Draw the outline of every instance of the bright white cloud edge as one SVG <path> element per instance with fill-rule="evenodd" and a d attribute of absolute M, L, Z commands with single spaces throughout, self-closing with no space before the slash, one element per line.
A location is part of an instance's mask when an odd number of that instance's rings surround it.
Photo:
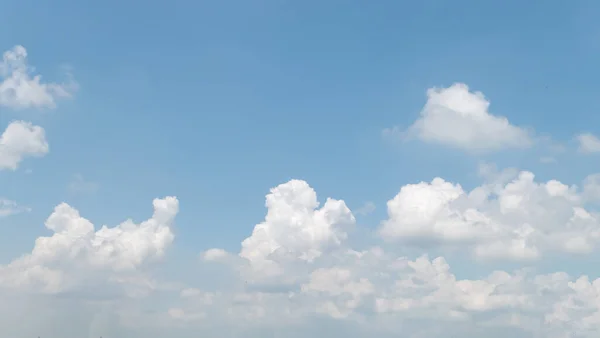
<path fill-rule="evenodd" d="M 32 211 L 30 207 L 20 205 L 15 201 L 4 198 L 0 198 L 0 217 L 5 217 L 13 215 L 27 212 Z"/>
<path fill-rule="evenodd" d="M 45 130 L 41 127 L 25 121 L 15 121 L 10 123 L 6 129 L 0 137 L 0 170 L 6 169 L 11 170 L 16 170 L 24 159 L 28 157 L 41 157 L 47 154 L 49 150 L 49 146 L 45 134 Z"/>
<path fill-rule="evenodd" d="M 406 139 L 416 138 L 427 143 L 439 144 L 475 153 L 493 152 L 505 149 L 529 148 L 534 142 L 531 133 L 526 129 L 511 124 L 506 117 L 495 115 L 489 111 L 490 103 L 480 91 L 471 92 L 465 83 L 456 83 L 446 88 L 431 88 L 427 90 L 427 101 L 420 113 L 420 117 L 406 130 L 394 128 L 384 130 L 385 135 L 399 135 Z"/>
<path fill-rule="evenodd" d="M 311 316 L 319 315 L 397 334 L 400 328 L 412 327 L 411 335 L 421 333 L 420 337 L 433 337 L 442 333 L 445 327 L 477 327 L 488 325 L 490 333 L 500 327 L 522 330 L 526 335 L 539 334 L 548 337 L 591 337 L 597 334 L 600 295 L 596 295 L 596 285 L 600 283 L 586 276 L 572 277 L 562 272 L 538 275 L 526 269 L 512 272 L 496 271 L 481 280 L 458 279 L 444 258 L 417 257 L 413 259 L 395 255 L 378 247 L 358 251 L 347 246 L 348 231 L 354 224 L 354 218 L 342 201 L 330 199 L 319 208 L 314 191 L 303 181 L 292 180 L 273 189 L 267 197 L 267 216 L 242 243 L 238 259 L 220 248 L 205 251 L 205 260 L 224 262 L 238 272 L 244 287 L 234 292 L 210 292 L 198 290 L 182 292 L 182 305 L 172 309 L 169 317 L 187 325 L 208 325 L 225 319 L 251 326 L 272 321 L 294 325 Z M 432 182 L 406 185 L 388 204 L 389 217 L 378 230 L 385 239 L 402 240 L 406 243 L 455 245 L 470 252 L 477 258 L 519 260 L 541 259 L 545 253 L 585 254 L 595 249 L 599 227 L 595 212 L 585 210 L 586 201 L 593 201 L 592 182 L 587 179 L 581 192 L 554 180 L 537 184 L 532 173 L 509 170 L 501 172 L 486 172 L 486 184 L 467 193 L 458 186 L 436 177 Z M 440 331 L 429 331 L 409 323 L 433 320 Z M 535 211 L 538 219 L 526 214 L 528 210 Z M 557 215 L 562 215 L 548 225 L 547 220 Z"/>
<path fill-rule="evenodd" d="M 35 69 L 28 64 L 28 53 L 25 47 L 17 45 L 11 49 L 3 53 L 3 57 L 0 63 L 0 105 L 17 110 L 32 108 L 55 108 L 57 100 L 59 99 L 72 97 L 78 86 L 70 74 L 67 74 L 67 81 L 64 83 L 43 82 L 41 75 L 34 74 Z"/>
<path fill-rule="evenodd" d="M 496 271 L 479 280 L 457 278 L 443 257 L 404 257 L 378 246 L 357 250 L 350 247 L 348 239 L 356 225 L 354 217 L 343 201 L 329 198 L 320 206 L 315 192 L 305 181 L 293 180 L 273 188 L 266 198 L 267 216 L 242 243 L 239 255 L 220 249 L 208 249 L 201 257 L 212 264 L 220 262 L 231 268 L 239 278 L 237 287 L 208 291 L 192 286 L 171 286 L 155 281 L 144 267 L 164 255 L 174 238 L 172 226 L 179 209 L 177 198 L 155 199 L 153 216 L 139 225 L 127 220 L 116 227 L 96 229 L 72 207 L 64 203 L 57 206 L 45 223 L 53 236 L 37 238 L 33 251 L 0 268 L 2 291 L 22 294 L 58 296 L 76 292 L 83 303 L 108 306 L 121 325 L 136 327 L 142 325 L 176 329 L 185 327 L 203 330 L 230 325 L 240 329 L 257 330 L 284 325 L 304 327 L 317 318 L 327 318 L 334 323 L 392 335 L 400 330 L 430 338 L 440 333 L 416 324 L 433 320 L 440 329 L 464 330 L 465 334 L 484 324 L 492 331 L 500 327 L 517 329 L 550 337 L 562 337 L 569 332 L 579 332 L 581 337 L 590 337 L 597 333 L 600 293 L 595 292 L 598 283 L 586 276 L 571 277 L 561 272 L 537 275 L 530 270 Z M 389 218 L 382 222 L 378 232 L 387 239 L 422 245 L 423 238 L 436 239 L 432 243 L 459 246 L 478 256 L 477 243 L 494 240 L 483 233 L 504 228 L 507 214 L 517 230 L 525 220 L 533 230 L 545 225 L 545 219 L 520 218 L 518 201 L 529 201 L 523 208 L 548 212 L 550 207 L 572 216 L 583 214 L 585 201 L 594 201 L 597 178 L 593 175 L 586 179 L 582 192 L 555 181 L 536 183 L 532 173 L 511 171 L 494 172 L 487 170 L 485 184 L 466 194 L 459 186 L 437 178 L 430 183 L 406 184 L 388 204 Z M 180 300 L 164 306 L 161 313 L 147 314 L 127 299 L 150 299 L 160 290 L 180 291 Z M 557 246 L 546 237 L 534 242 L 540 259 L 547 251 L 588 253 Z M 516 255 L 508 245 L 493 258 L 512 259 L 532 258 Z M 578 230 L 585 234 L 599 226 L 594 222 Z M 549 226 L 545 232 L 565 235 L 560 227 Z M 517 232 L 506 243 L 517 240 L 522 233 Z M 486 194 L 497 194 L 493 203 Z M 473 220 L 488 220 L 473 225 Z M 97 298 L 109 297 L 99 304 Z"/>
<path fill-rule="evenodd" d="M 581 153 L 585 153 L 587 154 L 600 152 L 600 140 L 594 134 L 585 132 L 587 133 L 581 133 L 576 136 L 576 139 L 578 143 L 578 151 Z"/>

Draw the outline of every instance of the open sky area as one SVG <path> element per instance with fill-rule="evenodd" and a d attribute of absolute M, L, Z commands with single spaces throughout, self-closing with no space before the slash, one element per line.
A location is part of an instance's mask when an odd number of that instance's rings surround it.
<path fill-rule="evenodd" d="M 600 336 L 600 36 L 600 2 L 588 0 L 558 1 L 425 0 L 419 1 L 293 0 L 148 1 L 2 0 L 0 12 L 0 337 L 13 338 L 239 338 L 367 338 L 502 337 L 525 338 L 596 338 Z"/>

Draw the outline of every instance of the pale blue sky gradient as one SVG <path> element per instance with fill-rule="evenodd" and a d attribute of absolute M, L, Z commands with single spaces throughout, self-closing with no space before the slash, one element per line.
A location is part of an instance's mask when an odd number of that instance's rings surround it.
<path fill-rule="evenodd" d="M 544 179 L 556 178 L 567 183 L 578 183 L 600 160 L 574 154 L 572 136 L 581 131 L 598 132 L 600 103 L 596 98 L 599 89 L 600 24 L 597 19 L 600 3 L 593 1 L 301 1 L 144 1 L 4 0 L 0 6 L 0 46 L 4 51 L 19 43 L 28 48 L 30 63 L 47 79 L 59 78 L 62 64 L 69 65 L 81 88 L 73 101 L 61 103 L 57 110 L 16 112 L 0 109 L 1 126 L 18 117 L 45 126 L 51 151 L 43 160 L 28 159 L 17 172 L 0 172 L 3 194 L 33 208 L 32 212 L 0 220 L 5 237 L 0 238 L 0 263 L 32 249 L 32 238 L 44 233 L 42 223 L 57 203 L 67 201 L 96 224 L 116 225 L 129 216 L 139 221 L 149 217 L 153 197 L 176 194 L 181 202 L 176 242 L 169 254 L 181 260 L 195 259 L 197 252 L 214 246 L 234 250 L 264 216 L 264 196 L 270 188 L 291 178 L 305 179 L 316 189 L 322 202 L 329 196 L 344 199 L 353 210 L 372 200 L 377 206 L 376 212 L 358 221 L 373 228 L 385 215 L 385 202 L 396 194 L 402 185 L 441 176 L 469 188 L 478 183 L 477 164 L 483 160 L 497 163 L 499 167 L 515 167 L 531 170 Z M 419 144 L 391 144 L 380 137 L 383 128 L 411 125 L 425 102 L 427 87 L 448 86 L 455 82 L 465 82 L 491 99 L 490 112 L 508 117 L 512 124 L 530 127 L 569 147 L 556 164 L 541 164 L 538 159 L 546 154 L 546 148 L 473 157 L 458 151 Z M 76 173 L 99 186 L 95 193 L 70 194 L 68 186 Z"/>

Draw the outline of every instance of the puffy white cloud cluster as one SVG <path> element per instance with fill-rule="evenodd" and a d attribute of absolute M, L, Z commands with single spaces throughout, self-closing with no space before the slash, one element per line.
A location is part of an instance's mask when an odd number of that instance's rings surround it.
<path fill-rule="evenodd" d="M 600 238 L 599 214 L 586 208 L 594 188 L 592 177 L 587 179 L 581 192 L 574 186 L 568 186 L 558 181 L 536 182 L 534 174 L 526 171 L 513 174 L 508 171 L 498 178 L 467 192 L 459 185 L 437 178 L 428 183 L 423 182 L 404 186 L 396 196 L 388 202 L 389 219 L 383 222 L 379 234 L 387 240 L 435 242 L 447 245 L 454 245 L 471 249 L 473 254 L 479 258 L 488 258 L 522 260 L 537 259 L 547 252 L 555 251 L 573 254 L 590 253 L 596 246 Z"/>
<path fill-rule="evenodd" d="M 45 132 L 42 127 L 33 125 L 31 123 L 22 121 L 15 121 L 10 124 L 0 137 L 0 169 L 5 169 L 16 170 L 25 157 L 33 156 L 38 157 L 46 155 L 49 150 L 49 146 L 45 136 Z"/>
<path fill-rule="evenodd" d="M 178 200 L 174 197 L 153 200 L 154 211 L 151 218 L 137 225 L 132 220 L 128 220 L 115 227 L 103 226 L 97 230 L 90 221 L 80 216 L 78 211 L 66 203 L 61 203 L 48 218 L 45 223 L 46 228 L 54 233 L 50 236 L 37 238 L 32 252 L 17 259 L 4 266 L 0 266 L 0 286 L 52 294 L 67 292 L 77 289 L 88 283 L 131 282 L 129 273 L 133 273 L 146 262 L 161 258 L 174 239 L 174 235 L 171 228 L 179 209 Z"/>
<path fill-rule="evenodd" d="M 242 242 L 240 257 L 245 258 L 261 278 L 274 275 L 282 274 L 286 263 L 290 264 L 296 262 L 311 262 L 323 255 L 327 251 L 340 246 L 347 237 L 347 230 L 354 226 L 355 218 L 343 201 L 328 199 L 320 209 L 316 193 L 305 181 L 297 180 L 291 180 L 272 189 L 270 194 L 266 198 L 266 206 L 268 211 L 264 222 L 256 225 L 251 235 Z"/>
<path fill-rule="evenodd" d="M 520 127 L 511 124 L 506 117 L 494 115 L 489 112 L 490 103 L 481 92 L 471 92 L 466 84 L 456 83 L 447 88 L 431 88 L 427 90 L 427 101 L 420 113 L 420 117 L 406 130 L 401 132 L 410 138 L 415 137 L 425 142 L 445 145 L 473 152 L 489 152 L 509 148 L 526 148 L 532 145 L 533 141 L 529 131 Z"/>
<path fill-rule="evenodd" d="M 237 289 L 212 292 L 190 289 L 182 291 L 180 305 L 169 312 L 171 319 L 184 325 L 207 325 L 222 321 L 241 322 L 253 327 L 276 322 L 282 325 L 297 325 L 318 315 L 346 325 L 355 325 L 379 334 L 404 334 L 408 337 L 434 337 L 448 330 L 457 330 L 469 336 L 476 327 L 481 334 L 493 333 L 500 328 L 511 328 L 527 336 L 562 337 L 594 337 L 600 328 L 600 279 L 594 280 L 587 276 L 572 277 L 563 272 L 537 274 L 529 267 L 510 272 L 500 270 L 489 273 L 479 279 L 458 278 L 444 257 L 430 258 L 425 254 L 412 258 L 398 253 L 409 244 L 426 250 L 432 246 L 451 249 L 449 253 L 467 249 L 476 259 L 530 261 L 551 253 L 583 254 L 592 252 L 598 242 L 598 215 L 586 207 L 590 199 L 585 193 L 593 180 L 587 179 L 582 190 L 556 181 L 536 182 L 531 172 L 508 170 L 500 172 L 486 172 L 484 184 L 467 192 L 459 185 L 435 177 L 430 183 L 406 184 L 388 203 L 388 219 L 383 221 L 377 231 L 387 249 L 377 246 L 362 250 L 352 249 L 348 240 L 355 220 L 343 201 L 330 199 L 320 208 L 314 191 L 306 182 L 295 180 L 275 187 L 267 197 L 267 216 L 242 243 L 238 258 L 222 249 L 211 249 L 204 252 L 204 260 L 225 262 L 238 272 L 243 285 Z M 437 330 L 423 323 L 435 323 Z M 268 282 L 255 278 L 269 276 Z"/>
<path fill-rule="evenodd" d="M 295 325 L 316 315 L 324 316 L 348 325 L 355 323 L 379 334 L 420 334 L 424 337 L 433 337 L 447 329 L 467 326 L 464 332 L 467 336 L 474 333 L 471 329 L 480 326 L 487 327 L 486 333 L 492 333 L 503 327 L 510 327 L 523 331 L 528 336 L 563 337 L 593 337 L 598 332 L 599 320 L 598 286 L 600 279 L 591 281 L 587 276 L 572 278 L 565 273 L 533 274 L 525 270 L 513 272 L 495 271 L 480 279 L 461 279 L 451 272 L 450 267 L 443 257 L 431 259 L 424 255 L 415 259 L 390 255 L 376 247 L 362 252 L 348 251 L 336 261 L 334 266 L 315 268 L 296 289 L 285 292 L 242 290 L 234 292 L 208 292 L 183 290 L 181 296 L 186 308 L 179 308 L 169 313 L 174 320 L 206 325 L 227 321 L 253 327 L 263 325 Z M 432 326 L 436 326 L 440 331 L 425 334 Z"/>
<path fill-rule="evenodd" d="M 0 107 L 4 107 L 18 110 L 28 108 L 56 108 L 56 100 L 60 98 L 71 98 L 77 87 L 76 83 L 70 78 L 68 83 L 63 84 L 51 83 L 42 83 L 40 75 L 32 75 L 34 69 L 27 62 L 27 50 L 22 46 L 18 45 L 3 53 L 3 57 L 0 63 Z M 16 170 L 24 158 L 33 156 L 40 157 L 48 154 L 49 148 L 44 129 L 29 122 L 23 121 L 12 121 L 0 137 L 0 170 L 5 169 Z"/>
<path fill-rule="evenodd" d="M 0 308 L 0 335 L 17 337 L 43 334 L 50 336 L 73 337 L 106 335 L 108 329 L 116 335 L 125 334 L 124 318 L 132 305 L 134 310 L 152 294 L 178 288 L 179 286 L 155 280 L 152 275 L 152 269 L 157 262 L 162 260 L 174 239 L 173 225 L 179 210 L 179 202 L 176 197 L 154 198 L 152 217 L 138 224 L 129 219 L 113 227 L 96 227 L 73 207 L 65 203 L 59 204 L 45 221 L 45 227 L 52 235 L 37 237 L 31 252 L 0 266 L 0 300 L 4 306 Z"/>

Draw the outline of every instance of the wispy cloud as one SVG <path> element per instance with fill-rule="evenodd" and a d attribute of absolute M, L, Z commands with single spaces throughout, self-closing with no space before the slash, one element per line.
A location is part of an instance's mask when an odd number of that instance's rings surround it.
<path fill-rule="evenodd" d="M 357 209 L 356 209 L 354 213 L 359 215 L 363 215 L 364 216 L 370 214 L 375 211 L 376 207 L 376 206 L 373 202 L 369 201 L 366 202 L 366 203 Z"/>
<path fill-rule="evenodd" d="M 19 205 L 18 203 L 12 200 L 7 199 L 3 198 L 0 198 L 0 217 L 6 217 L 8 216 L 31 211 L 31 208 L 24 206 Z"/>
<path fill-rule="evenodd" d="M 89 194 L 94 193 L 100 188 L 98 183 L 86 180 L 81 174 L 75 174 L 72 179 L 68 186 L 69 192 L 73 194 Z"/>

